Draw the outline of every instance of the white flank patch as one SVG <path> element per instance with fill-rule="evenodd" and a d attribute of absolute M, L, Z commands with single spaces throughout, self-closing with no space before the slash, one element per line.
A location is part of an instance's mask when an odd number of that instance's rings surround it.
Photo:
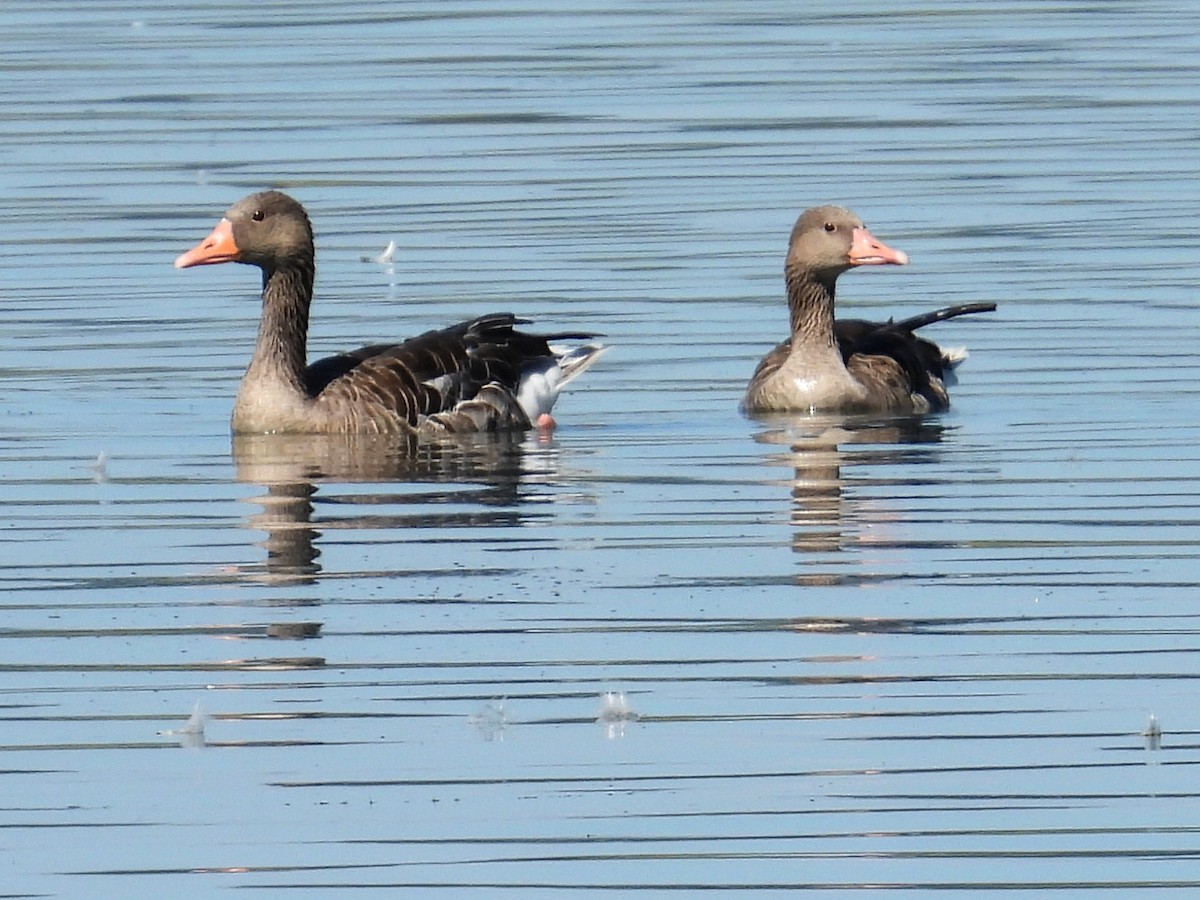
<path fill-rule="evenodd" d="M 563 387 L 597 361 L 609 348 L 598 344 L 587 344 L 574 348 L 550 347 L 557 357 L 557 361 L 545 360 L 539 365 L 532 365 L 523 372 L 516 399 L 531 422 L 536 422 L 541 415 L 550 413 Z"/>
<path fill-rule="evenodd" d="M 516 398 L 530 422 L 536 422 L 539 417 L 550 412 L 559 394 L 562 383 L 562 368 L 557 364 L 548 360 L 542 368 L 530 368 L 523 373 Z"/>
<path fill-rule="evenodd" d="M 964 347 L 959 347 L 955 348 L 942 348 L 943 359 L 945 364 L 949 367 L 954 368 L 966 359 L 969 355 L 968 350 Z"/>

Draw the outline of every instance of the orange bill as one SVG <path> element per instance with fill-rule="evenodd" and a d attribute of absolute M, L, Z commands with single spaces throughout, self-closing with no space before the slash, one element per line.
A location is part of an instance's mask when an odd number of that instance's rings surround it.
<path fill-rule="evenodd" d="M 864 227 L 854 228 L 851 247 L 848 256 L 849 261 L 852 266 L 893 264 L 904 265 L 909 262 L 908 256 L 905 252 L 891 248 L 877 239 Z"/>
<path fill-rule="evenodd" d="M 180 255 L 174 262 L 174 267 L 180 269 L 194 266 L 215 264 L 238 260 L 241 253 L 235 241 L 232 230 L 232 224 L 227 218 L 223 218 L 208 236 L 192 249 Z"/>

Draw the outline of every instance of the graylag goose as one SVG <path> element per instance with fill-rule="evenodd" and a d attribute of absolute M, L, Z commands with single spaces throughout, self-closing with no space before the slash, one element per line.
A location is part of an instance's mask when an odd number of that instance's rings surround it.
<path fill-rule="evenodd" d="M 995 303 L 972 303 L 947 308 L 896 322 L 877 323 L 854 319 L 834 321 L 834 300 L 837 277 L 850 268 L 872 265 L 907 265 L 908 255 L 877 240 L 854 213 L 836 206 L 823 206 L 804 211 L 793 228 L 785 264 L 785 275 L 792 334 L 763 358 L 752 377 L 742 405 L 747 412 L 922 413 L 946 409 L 950 403 L 946 386 L 953 383 L 953 368 L 967 356 L 964 350 L 944 351 L 932 342 L 918 337 L 913 333 L 922 326 L 958 316 L 995 310 Z"/>
<path fill-rule="evenodd" d="M 300 203 L 279 191 L 267 191 L 249 196 L 232 206 L 207 238 L 175 260 L 176 269 L 235 261 L 262 269 L 262 311 L 257 341 L 234 404 L 231 429 L 236 433 L 389 433 L 421 438 L 447 433 L 522 429 L 553 424 L 549 413 L 562 388 L 596 361 L 605 348 L 592 342 L 566 350 L 550 343 L 558 340 L 589 341 L 593 335 L 574 333 L 535 335 L 514 328 L 528 321 L 507 313 L 495 313 L 423 334 L 401 343 L 375 344 L 306 365 L 307 333 L 315 273 L 315 249 L 310 221 Z"/>

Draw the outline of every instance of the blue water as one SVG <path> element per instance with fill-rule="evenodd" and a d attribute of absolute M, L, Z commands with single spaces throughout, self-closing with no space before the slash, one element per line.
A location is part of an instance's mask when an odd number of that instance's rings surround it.
<path fill-rule="evenodd" d="M 0 101 L 0 608 L 0 894 L 13 897 L 342 896 L 466 897 L 1021 894 L 1187 895 L 1200 883 L 1196 734 L 1198 456 L 1195 259 L 1200 10 L 1187 3 L 654 3 L 518 4 L 468 3 L 17 4 L 0 11 L 5 92 Z M 312 355 L 414 333 L 492 309 L 511 309 L 550 329 L 595 329 L 615 348 L 560 402 L 555 440 L 481 441 L 408 460 L 369 442 L 230 442 L 227 417 L 257 321 L 257 272 L 233 265 L 178 272 L 170 264 L 246 192 L 282 187 L 305 203 L 317 228 L 319 272 Z M 971 347 L 950 413 L 922 421 L 746 420 L 736 406 L 757 358 L 783 336 L 782 253 L 797 212 L 822 201 L 851 206 L 913 265 L 846 275 L 838 295 L 842 311 L 886 318 L 957 302 L 997 301 L 998 313 L 937 325 L 939 341 Z M 395 240 L 393 265 L 362 262 Z"/>

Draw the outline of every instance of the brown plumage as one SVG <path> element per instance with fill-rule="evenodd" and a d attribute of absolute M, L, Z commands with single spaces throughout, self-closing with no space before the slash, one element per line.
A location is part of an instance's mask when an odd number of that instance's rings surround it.
<path fill-rule="evenodd" d="M 536 336 L 513 327 L 527 322 L 509 313 L 495 313 L 424 334 L 401 343 L 371 345 L 306 365 L 306 342 L 315 271 L 315 252 L 311 223 L 300 204 L 282 192 L 268 191 L 248 196 L 233 206 L 208 237 L 174 262 L 177 268 L 234 261 L 257 266 L 263 272 L 262 313 L 256 346 L 235 401 L 231 427 L 235 433 L 392 433 L 418 437 L 443 433 L 525 429 L 547 416 L 562 387 L 592 364 L 605 349 L 596 343 L 565 350 L 550 346 L 552 340 L 589 340 L 591 335 L 576 333 Z"/>
<path fill-rule="evenodd" d="M 862 265 L 907 264 L 907 255 L 878 241 L 851 211 L 826 205 L 803 212 L 792 231 L 785 271 L 792 335 L 763 358 L 750 381 L 742 406 L 747 412 L 922 413 L 948 408 L 950 399 L 945 388 L 954 366 L 966 356 L 962 351 L 945 352 L 935 344 L 912 333 L 924 325 L 965 314 L 995 310 L 994 303 L 965 304 L 895 322 L 877 323 L 854 319 L 834 321 L 835 284 L 838 276 L 848 269 Z"/>

